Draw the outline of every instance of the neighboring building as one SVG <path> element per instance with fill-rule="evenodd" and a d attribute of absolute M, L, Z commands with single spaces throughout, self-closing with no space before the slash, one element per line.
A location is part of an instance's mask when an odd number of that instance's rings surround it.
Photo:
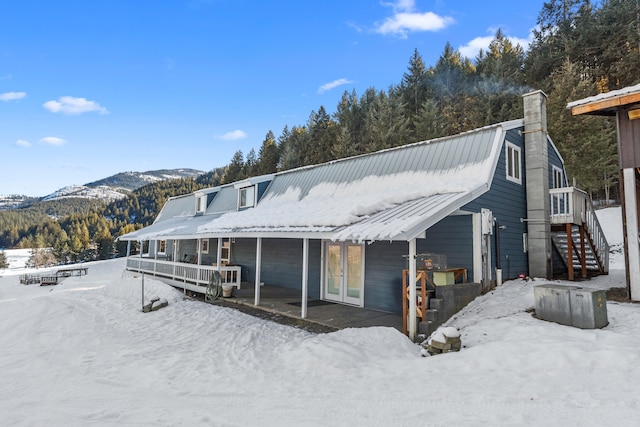
<path fill-rule="evenodd" d="M 587 206 L 583 192 L 567 187 L 563 160 L 546 132 L 545 95 L 539 91 L 525 95 L 525 118 L 493 125 L 456 135 L 245 180 L 169 199 L 152 225 L 119 238 L 128 241 L 139 241 L 142 254 L 128 257 L 127 270 L 150 272 L 175 285 L 203 293 L 214 270 L 220 270 L 226 282 L 250 282 L 299 289 L 303 295 L 302 317 L 306 317 L 306 298 L 320 299 L 399 314 L 405 309 L 416 312 L 416 284 L 408 280 L 408 300 L 404 300 L 403 277 L 415 277 L 422 269 L 431 285 L 436 285 L 435 298 L 442 300 L 438 308 L 428 307 L 429 317 L 423 311 L 418 319 L 408 316 L 408 333 L 413 338 L 418 330 L 427 332 L 498 281 L 524 276 L 552 277 L 554 264 L 562 264 L 562 252 L 583 254 L 577 261 L 584 276 L 590 266 L 581 250 L 571 249 L 575 238 L 569 238 L 569 250 L 553 249 L 551 224 L 560 221 L 565 238 L 580 230 L 600 232 L 598 225 L 586 226 Z M 597 247 L 582 239 L 574 247 L 590 249 L 600 272 L 606 272 L 607 260 L 600 260 Z M 260 300 L 260 286 L 256 286 L 256 306 Z M 566 264 L 572 277 L 574 263 Z"/>

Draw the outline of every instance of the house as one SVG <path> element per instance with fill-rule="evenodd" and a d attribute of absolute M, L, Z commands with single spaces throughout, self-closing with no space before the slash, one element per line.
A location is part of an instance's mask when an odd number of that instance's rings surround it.
<path fill-rule="evenodd" d="M 220 271 L 224 281 L 239 287 L 245 282 L 255 283 L 255 306 L 260 304 L 261 283 L 300 290 L 302 297 L 301 318 L 305 318 L 309 297 L 398 314 L 409 312 L 417 316 L 404 316 L 409 337 L 428 331 L 497 282 L 522 275 L 552 277 L 554 263 L 566 264 L 572 275 L 576 264 L 585 275 L 587 268 L 599 267 L 609 261 L 586 262 L 586 253 L 600 261 L 600 249 L 587 238 L 598 225 L 585 226 L 590 211 L 585 194 L 568 186 L 562 158 L 546 132 L 546 96 L 539 91 L 524 95 L 525 119 L 500 123 L 456 135 L 245 180 L 169 199 L 152 225 L 120 237 L 121 241 L 139 241 L 143 247 L 139 255 L 129 256 L 126 269 L 153 274 L 172 284 L 203 294 L 214 270 Z M 560 222 L 565 239 L 564 250 L 552 243 L 552 223 Z M 418 292 L 433 291 L 419 299 Z"/>

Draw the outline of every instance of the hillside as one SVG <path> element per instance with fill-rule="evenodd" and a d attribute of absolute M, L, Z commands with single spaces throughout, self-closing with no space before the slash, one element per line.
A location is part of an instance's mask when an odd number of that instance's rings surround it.
<path fill-rule="evenodd" d="M 187 168 L 181 168 L 179 169 L 165 169 L 142 172 L 133 172 L 131 171 L 119 173 L 100 180 L 85 184 L 86 187 L 95 188 L 106 186 L 129 190 L 134 190 L 150 183 L 168 179 L 187 178 L 191 177 L 196 178 L 205 172 Z"/>

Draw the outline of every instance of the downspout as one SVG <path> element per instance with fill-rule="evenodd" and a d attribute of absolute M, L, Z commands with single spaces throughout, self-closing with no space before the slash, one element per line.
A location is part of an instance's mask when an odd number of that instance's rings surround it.
<path fill-rule="evenodd" d="M 501 266 L 500 243 L 500 226 L 497 220 L 494 217 L 494 224 L 495 246 L 495 253 L 496 275 L 496 286 L 502 286 L 502 270 Z"/>

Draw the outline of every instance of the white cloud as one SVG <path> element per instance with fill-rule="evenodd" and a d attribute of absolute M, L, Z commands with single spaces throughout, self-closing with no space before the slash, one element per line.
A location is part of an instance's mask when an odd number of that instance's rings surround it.
<path fill-rule="evenodd" d="M 45 137 L 43 138 L 39 141 L 40 143 L 55 146 L 61 146 L 67 143 L 67 141 L 61 138 L 50 136 L 49 137 Z"/>
<path fill-rule="evenodd" d="M 481 49 L 485 52 L 488 50 L 490 43 L 494 40 L 497 29 L 495 28 L 489 28 L 488 31 L 489 35 L 475 38 L 466 44 L 458 48 L 458 51 L 464 56 L 471 59 L 476 57 Z M 504 35 L 515 47 L 516 44 L 521 46 L 526 51 L 533 38 L 533 32 L 530 32 L 529 37 L 526 39 Z"/>
<path fill-rule="evenodd" d="M 436 31 L 440 30 L 448 26 L 454 22 L 454 18 L 438 15 L 432 12 L 426 12 L 422 13 L 415 10 L 415 0 L 399 0 L 394 3 L 382 3 L 383 6 L 391 7 L 393 10 L 393 15 L 387 18 L 381 23 L 376 24 L 375 31 L 381 34 L 390 34 L 405 38 L 409 32 Z"/>
<path fill-rule="evenodd" d="M 1 94 L 0 95 L 0 101 L 8 101 L 21 99 L 26 97 L 26 93 L 24 92 L 9 92 Z"/>
<path fill-rule="evenodd" d="M 31 145 L 32 144 L 28 141 L 20 139 L 19 138 L 16 142 L 16 145 L 22 147 L 30 147 Z"/>
<path fill-rule="evenodd" d="M 240 130 L 234 130 L 218 136 L 219 139 L 225 140 L 229 141 L 242 139 L 246 138 L 247 135 L 245 131 Z"/>
<path fill-rule="evenodd" d="M 343 78 L 342 78 L 332 82 L 324 84 L 318 89 L 317 93 L 323 93 L 327 91 L 331 90 L 342 85 L 350 84 L 354 81 Z"/>
<path fill-rule="evenodd" d="M 77 98 L 69 96 L 61 96 L 58 101 L 52 100 L 44 103 L 43 107 L 51 112 L 56 113 L 60 112 L 61 113 L 73 115 L 89 112 L 97 112 L 101 114 L 107 114 L 108 110 L 96 102 L 88 100 L 85 98 Z"/>

